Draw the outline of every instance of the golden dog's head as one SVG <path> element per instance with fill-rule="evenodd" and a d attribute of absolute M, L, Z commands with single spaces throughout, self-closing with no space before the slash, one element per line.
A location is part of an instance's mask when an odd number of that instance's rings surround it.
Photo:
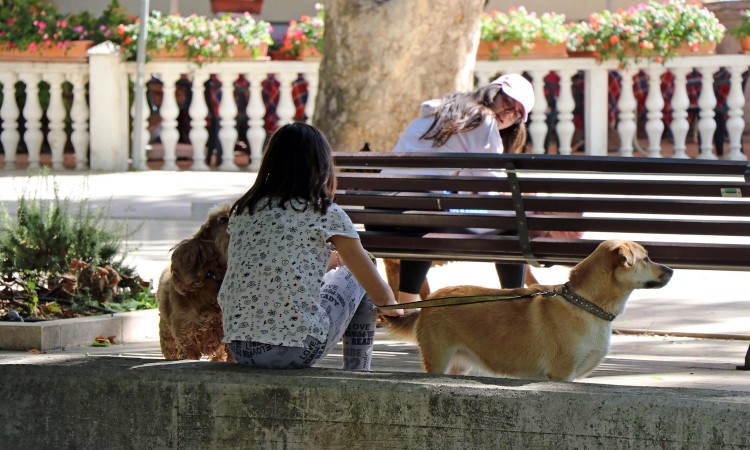
<path fill-rule="evenodd" d="M 623 240 L 609 240 L 601 243 L 589 258 L 602 258 L 606 260 L 602 264 L 608 264 L 613 276 L 621 286 L 631 289 L 654 288 L 661 288 L 669 282 L 673 273 L 673 269 L 661 264 L 651 261 L 645 248 L 636 242 Z"/>
<path fill-rule="evenodd" d="M 183 240 L 172 249 L 171 264 L 172 283 L 178 293 L 183 295 L 202 286 L 207 277 L 207 272 L 212 272 L 215 277 L 221 279 L 226 271 L 229 236 L 227 230 L 231 205 L 222 204 L 212 208 L 209 212 L 207 220 L 192 238 Z"/>

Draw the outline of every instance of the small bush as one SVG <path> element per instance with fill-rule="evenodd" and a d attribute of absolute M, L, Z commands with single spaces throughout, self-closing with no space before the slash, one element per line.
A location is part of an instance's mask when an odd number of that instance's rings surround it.
<path fill-rule="evenodd" d="M 125 264 L 128 249 L 127 240 L 132 234 L 125 225 L 109 219 L 109 208 L 93 208 L 86 199 L 75 203 L 69 198 L 60 199 L 58 183 L 52 181 L 52 199 L 42 199 L 40 189 L 30 192 L 26 187 L 20 196 L 15 221 L 4 207 L 0 214 L 0 318 L 11 309 L 17 310 L 22 317 L 48 318 L 57 317 L 72 317 L 94 313 L 151 308 L 156 306 L 148 284 L 138 276 L 135 269 Z M 49 177 L 43 173 L 41 184 L 49 185 Z"/>

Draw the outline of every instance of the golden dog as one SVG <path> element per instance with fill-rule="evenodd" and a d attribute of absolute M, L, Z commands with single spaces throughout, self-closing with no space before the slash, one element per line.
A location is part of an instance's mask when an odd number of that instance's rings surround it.
<path fill-rule="evenodd" d="M 600 244 L 595 251 L 572 269 L 567 285 L 547 286 L 534 285 L 530 288 L 496 289 L 473 286 L 446 287 L 431 294 L 429 298 L 484 295 L 528 296 L 524 298 L 466 305 L 425 308 L 416 313 L 397 318 L 386 317 L 392 336 L 418 341 L 425 371 L 435 373 L 465 374 L 472 368 L 496 375 L 516 378 L 571 381 L 588 374 L 596 368 L 608 352 L 614 315 L 622 313 L 629 295 L 637 288 L 661 288 L 672 278 L 672 269 L 651 261 L 645 249 L 634 241 L 610 240 Z M 557 291 L 550 296 L 540 293 L 552 290 Z"/>
<path fill-rule="evenodd" d="M 233 361 L 223 341 L 222 314 L 217 299 L 219 288 L 227 267 L 227 250 L 229 238 L 227 227 L 229 217 L 230 205 L 224 204 L 215 207 L 209 211 L 207 220 L 192 238 L 183 240 L 174 247 L 171 259 L 171 265 L 161 275 L 157 294 L 160 316 L 160 342 L 163 355 L 168 359 L 200 359 L 202 355 L 206 355 L 213 361 Z"/>

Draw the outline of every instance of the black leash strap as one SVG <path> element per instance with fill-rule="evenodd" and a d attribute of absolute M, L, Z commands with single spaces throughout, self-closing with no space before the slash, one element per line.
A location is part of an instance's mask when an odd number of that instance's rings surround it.
<path fill-rule="evenodd" d="M 512 199 L 513 205 L 515 210 L 519 243 L 521 251 L 527 263 L 537 267 L 542 266 L 536 259 L 532 251 L 531 246 L 526 215 L 521 193 L 520 185 L 516 173 L 514 163 L 508 163 L 506 166 L 506 174 L 509 185 L 511 189 Z"/>
<path fill-rule="evenodd" d="M 561 288 L 557 288 L 520 295 L 511 296 L 507 295 L 487 295 L 456 297 L 447 297 L 431 299 L 396 305 L 380 306 L 378 308 L 383 310 L 404 309 L 412 309 L 447 306 L 452 306 L 499 301 L 509 301 L 535 297 L 537 296 L 552 297 L 560 296 L 570 303 L 597 317 L 610 322 L 616 318 L 616 315 L 610 313 L 593 303 L 574 293 L 569 287 L 566 282 Z"/>
<path fill-rule="evenodd" d="M 437 298 L 396 305 L 380 306 L 377 308 L 385 310 L 400 309 L 413 309 L 434 307 L 447 306 L 451 306 L 498 301 L 502 300 L 507 301 L 534 297 L 540 295 L 551 297 L 559 294 L 557 290 L 546 290 L 523 295 L 487 295 Z"/>

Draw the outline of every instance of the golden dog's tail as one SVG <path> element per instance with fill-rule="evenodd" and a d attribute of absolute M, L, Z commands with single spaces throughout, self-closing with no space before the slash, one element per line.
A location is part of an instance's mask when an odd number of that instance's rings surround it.
<path fill-rule="evenodd" d="M 400 317 L 383 316 L 385 320 L 384 323 L 388 329 L 390 335 L 395 338 L 411 341 L 416 341 L 416 323 L 420 313 L 416 311 L 411 313 L 407 313 Z"/>

